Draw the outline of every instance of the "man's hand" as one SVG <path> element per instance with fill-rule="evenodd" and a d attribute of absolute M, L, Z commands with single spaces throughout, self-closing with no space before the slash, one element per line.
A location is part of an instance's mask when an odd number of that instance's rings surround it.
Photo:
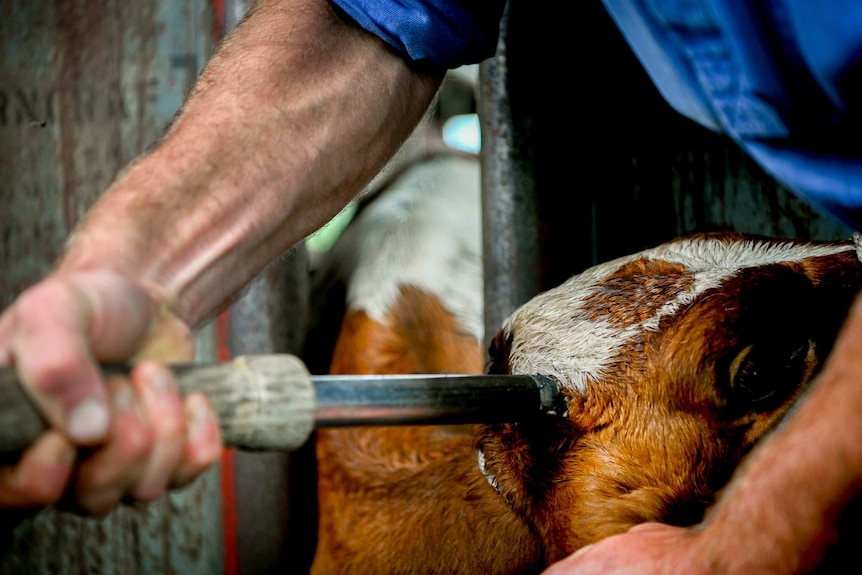
<path fill-rule="evenodd" d="M 656 523 L 646 523 L 634 527 L 626 533 L 609 537 L 582 549 L 548 568 L 543 575 L 637 574 L 641 575 L 687 573 L 706 573 L 706 571 L 690 569 L 688 561 L 695 539 L 693 530 Z"/>
<path fill-rule="evenodd" d="M 162 361 L 189 361 L 193 356 L 193 344 L 189 329 L 137 284 L 108 272 L 79 272 L 53 275 L 29 289 L 0 316 L 0 365 L 14 365 L 29 394 L 53 427 L 13 464 L 0 467 L 0 508 L 36 508 L 62 501 L 86 513 L 104 515 L 125 498 L 148 500 L 161 496 L 167 488 L 185 485 L 219 458 L 222 446 L 217 421 L 208 400 L 202 395 L 181 396 L 171 372 Z M 104 381 L 97 366 L 100 362 L 134 361 L 135 365 L 129 377 L 112 377 Z"/>

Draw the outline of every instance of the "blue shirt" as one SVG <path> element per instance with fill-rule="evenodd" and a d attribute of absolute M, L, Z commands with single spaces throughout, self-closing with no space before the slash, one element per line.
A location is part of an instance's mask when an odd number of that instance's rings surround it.
<path fill-rule="evenodd" d="M 714 130 L 728 134 L 774 178 L 821 211 L 831 215 L 858 231 L 862 231 L 862 1 L 856 0 L 677 0 L 602 0 L 661 94 L 679 112 Z"/>
<path fill-rule="evenodd" d="M 707 127 L 730 136 L 773 177 L 819 210 L 862 232 L 862 0 L 603 0 L 604 4 L 660 92 L 677 111 Z M 333 0 L 363 27 L 383 39 L 410 60 L 442 70 L 478 62 L 494 54 L 505 0 Z"/>
<path fill-rule="evenodd" d="M 331 0 L 366 30 L 381 38 L 410 61 L 442 72 L 463 65 L 477 63 L 494 55 L 498 39 L 500 22 L 506 0 Z"/>

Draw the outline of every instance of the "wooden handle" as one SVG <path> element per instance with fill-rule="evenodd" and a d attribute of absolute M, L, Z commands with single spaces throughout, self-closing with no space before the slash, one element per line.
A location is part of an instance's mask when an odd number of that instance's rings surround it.
<path fill-rule="evenodd" d="M 309 438 L 315 426 L 315 392 L 311 377 L 303 363 L 294 356 L 286 354 L 240 356 L 224 364 L 189 364 L 172 366 L 182 393 L 201 392 L 207 395 L 217 414 L 225 445 L 244 450 L 294 450 L 303 445 Z M 30 446 L 49 426 L 23 389 L 15 371 L 10 368 L 0 368 L 0 453 L 20 452 Z M 119 369 L 125 371 L 129 368 L 106 368 L 106 374 Z"/>

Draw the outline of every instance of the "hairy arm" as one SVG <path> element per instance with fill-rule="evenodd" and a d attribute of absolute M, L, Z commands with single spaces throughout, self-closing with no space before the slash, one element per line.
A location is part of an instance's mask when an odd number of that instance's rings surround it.
<path fill-rule="evenodd" d="M 108 268 L 138 278 L 158 292 L 189 325 L 196 324 L 248 282 L 269 261 L 328 221 L 372 178 L 414 128 L 430 104 L 442 78 L 415 72 L 376 38 L 342 20 L 326 2 L 302 0 L 261 0 L 214 56 L 161 143 L 126 170 L 86 218 L 70 245 L 60 269 Z"/>
<path fill-rule="evenodd" d="M 139 362 L 127 380 L 103 382 L 97 362 L 152 359 L 178 361 L 191 359 L 191 328 L 214 313 L 275 257 L 329 220 L 376 174 L 418 124 L 433 99 L 443 77 L 417 72 L 376 38 L 341 18 L 326 0 L 259 0 L 247 17 L 216 52 L 162 140 L 121 174 L 75 230 L 60 261 L 45 279 L 28 289 L 0 316 L 0 364 L 13 366 L 52 427 L 15 465 L 0 466 L 0 507 L 36 507 L 58 501 L 72 487 L 71 497 L 85 512 L 106 513 L 125 496 L 151 500 L 169 487 L 186 483 L 219 458 L 221 445 L 214 414 L 203 396 L 180 397 L 170 371 L 158 363 Z"/>

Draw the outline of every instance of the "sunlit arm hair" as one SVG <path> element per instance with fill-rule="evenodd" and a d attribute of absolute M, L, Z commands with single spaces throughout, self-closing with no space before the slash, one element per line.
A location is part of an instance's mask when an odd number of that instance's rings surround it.
<path fill-rule="evenodd" d="M 58 270 L 107 269 L 138 280 L 161 298 L 189 325 L 198 324 L 238 291 L 271 260 L 329 220 L 378 172 L 419 122 L 432 101 L 442 78 L 413 69 L 379 40 L 346 20 L 324 0 L 262 0 L 218 49 L 161 141 L 122 173 L 74 232 Z"/>

